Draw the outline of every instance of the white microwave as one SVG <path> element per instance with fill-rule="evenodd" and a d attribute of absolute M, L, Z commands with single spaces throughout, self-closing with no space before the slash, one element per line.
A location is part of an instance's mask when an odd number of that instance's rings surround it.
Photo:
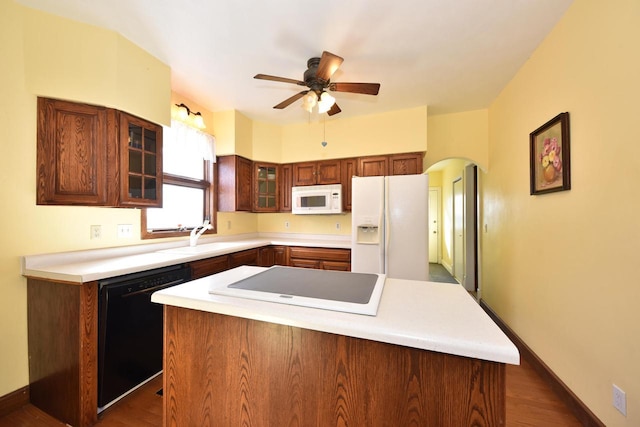
<path fill-rule="evenodd" d="M 292 214 L 337 214 L 342 213 L 342 188 L 341 184 L 333 184 L 331 185 L 319 185 L 292 187 Z"/>

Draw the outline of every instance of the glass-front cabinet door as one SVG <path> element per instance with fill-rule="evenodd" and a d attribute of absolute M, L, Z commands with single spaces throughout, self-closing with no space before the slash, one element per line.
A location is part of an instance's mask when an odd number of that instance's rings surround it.
<path fill-rule="evenodd" d="M 278 201 L 278 165 L 274 164 L 260 163 L 255 163 L 254 188 L 254 205 L 253 210 L 256 212 L 277 212 L 279 208 Z"/>
<path fill-rule="evenodd" d="M 121 140 L 120 201 L 120 205 L 146 207 L 162 207 L 162 127 L 127 114 L 121 112 L 120 126 Z"/>

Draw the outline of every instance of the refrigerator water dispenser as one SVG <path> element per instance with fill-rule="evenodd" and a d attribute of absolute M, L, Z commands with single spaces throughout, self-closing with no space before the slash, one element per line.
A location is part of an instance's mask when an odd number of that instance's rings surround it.
<path fill-rule="evenodd" d="M 357 228 L 357 237 L 356 239 L 358 244 L 380 244 L 379 235 L 379 227 L 371 225 L 359 225 Z"/>

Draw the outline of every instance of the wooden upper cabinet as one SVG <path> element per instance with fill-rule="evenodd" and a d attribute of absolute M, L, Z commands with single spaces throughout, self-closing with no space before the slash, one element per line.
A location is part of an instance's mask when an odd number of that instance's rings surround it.
<path fill-rule="evenodd" d="M 358 176 L 378 176 L 399 175 L 422 174 L 422 162 L 424 153 L 417 152 L 415 153 L 408 153 L 374 156 L 360 157 L 358 160 Z"/>
<path fill-rule="evenodd" d="M 365 177 L 368 176 L 384 176 L 388 175 L 389 166 L 389 160 L 388 156 L 369 156 L 359 158 L 358 163 L 358 168 L 359 176 Z"/>
<path fill-rule="evenodd" d="M 297 186 L 316 185 L 316 162 L 302 162 L 293 164 L 293 185 Z"/>
<path fill-rule="evenodd" d="M 231 155 L 218 157 L 217 161 L 218 181 L 218 210 L 227 212 L 236 211 L 252 211 L 252 198 L 253 194 L 252 190 L 253 162 L 240 156 Z"/>
<path fill-rule="evenodd" d="M 333 184 L 339 184 L 341 181 L 341 162 L 339 159 L 314 162 L 303 162 L 293 164 L 293 185 L 296 186 L 318 185 Z"/>
<path fill-rule="evenodd" d="M 103 107 L 38 97 L 37 164 L 37 204 L 140 207 L 161 206 L 162 200 L 162 127 L 119 111 Z"/>
<path fill-rule="evenodd" d="M 42 98 L 38 98 L 37 161 L 37 204 L 88 205 L 103 206 L 107 204 L 109 187 L 107 183 L 108 168 L 118 164 L 115 158 L 107 158 L 107 108 Z"/>
<path fill-rule="evenodd" d="M 280 166 L 280 171 L 279 190 L 280 194 L 279 203 L 279 212 L 291 212 L 292 206 L 292 197 L 293 175 L 293 164 L 284 164 Z"/>
<path fill-rule="evenodd" d="M 317 184 L 337 184 L 341 183 L 341 160 L 326 160 L 317 163 Z"/>
<path fill-rule="evenodd" d="M 162 184 L 163 180 L 162 163 L 162 127 L 125 113 L 120 113 L 120 162 L 122 166 L 120 180 L 120 206 L 151 207 L 162 207 Z"/>
<path fill-rule="evenodd" d="M 253 181 L 254 193 L 253 212 L 277 212 L 279 208 L 279 165 L 272 163 L 262 163 L 254 162 L 254 174 Z"/>
<path fill-rule="evenodd" d="M 343 211 L 351 211 L 352 187 L 352 176 L 358 176 L 358 163 L 357 159 L 353 158 L 351 159 L 343 159 L 341 162 L 341 175 L 343 206 Z"/>
<path fill-rule="evenodd" d="M 389 156 L 389 175 L 399 175 L 422 174 L 423 172 L 422 166 L 423 162 L 423 153 L 407 153 L 403 154 L 395 154 Z"/>

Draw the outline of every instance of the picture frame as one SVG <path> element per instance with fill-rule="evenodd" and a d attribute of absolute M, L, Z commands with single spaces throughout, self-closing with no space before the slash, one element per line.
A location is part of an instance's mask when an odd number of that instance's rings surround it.
<path fill-rule="evenodd" d="M 530 133 L 530 195 L 536 195 L 568 190 L 571 188 L 570 177 L 570 146 L 569 113 L 563 112 L 547 122 L 534 131 Z"/>

